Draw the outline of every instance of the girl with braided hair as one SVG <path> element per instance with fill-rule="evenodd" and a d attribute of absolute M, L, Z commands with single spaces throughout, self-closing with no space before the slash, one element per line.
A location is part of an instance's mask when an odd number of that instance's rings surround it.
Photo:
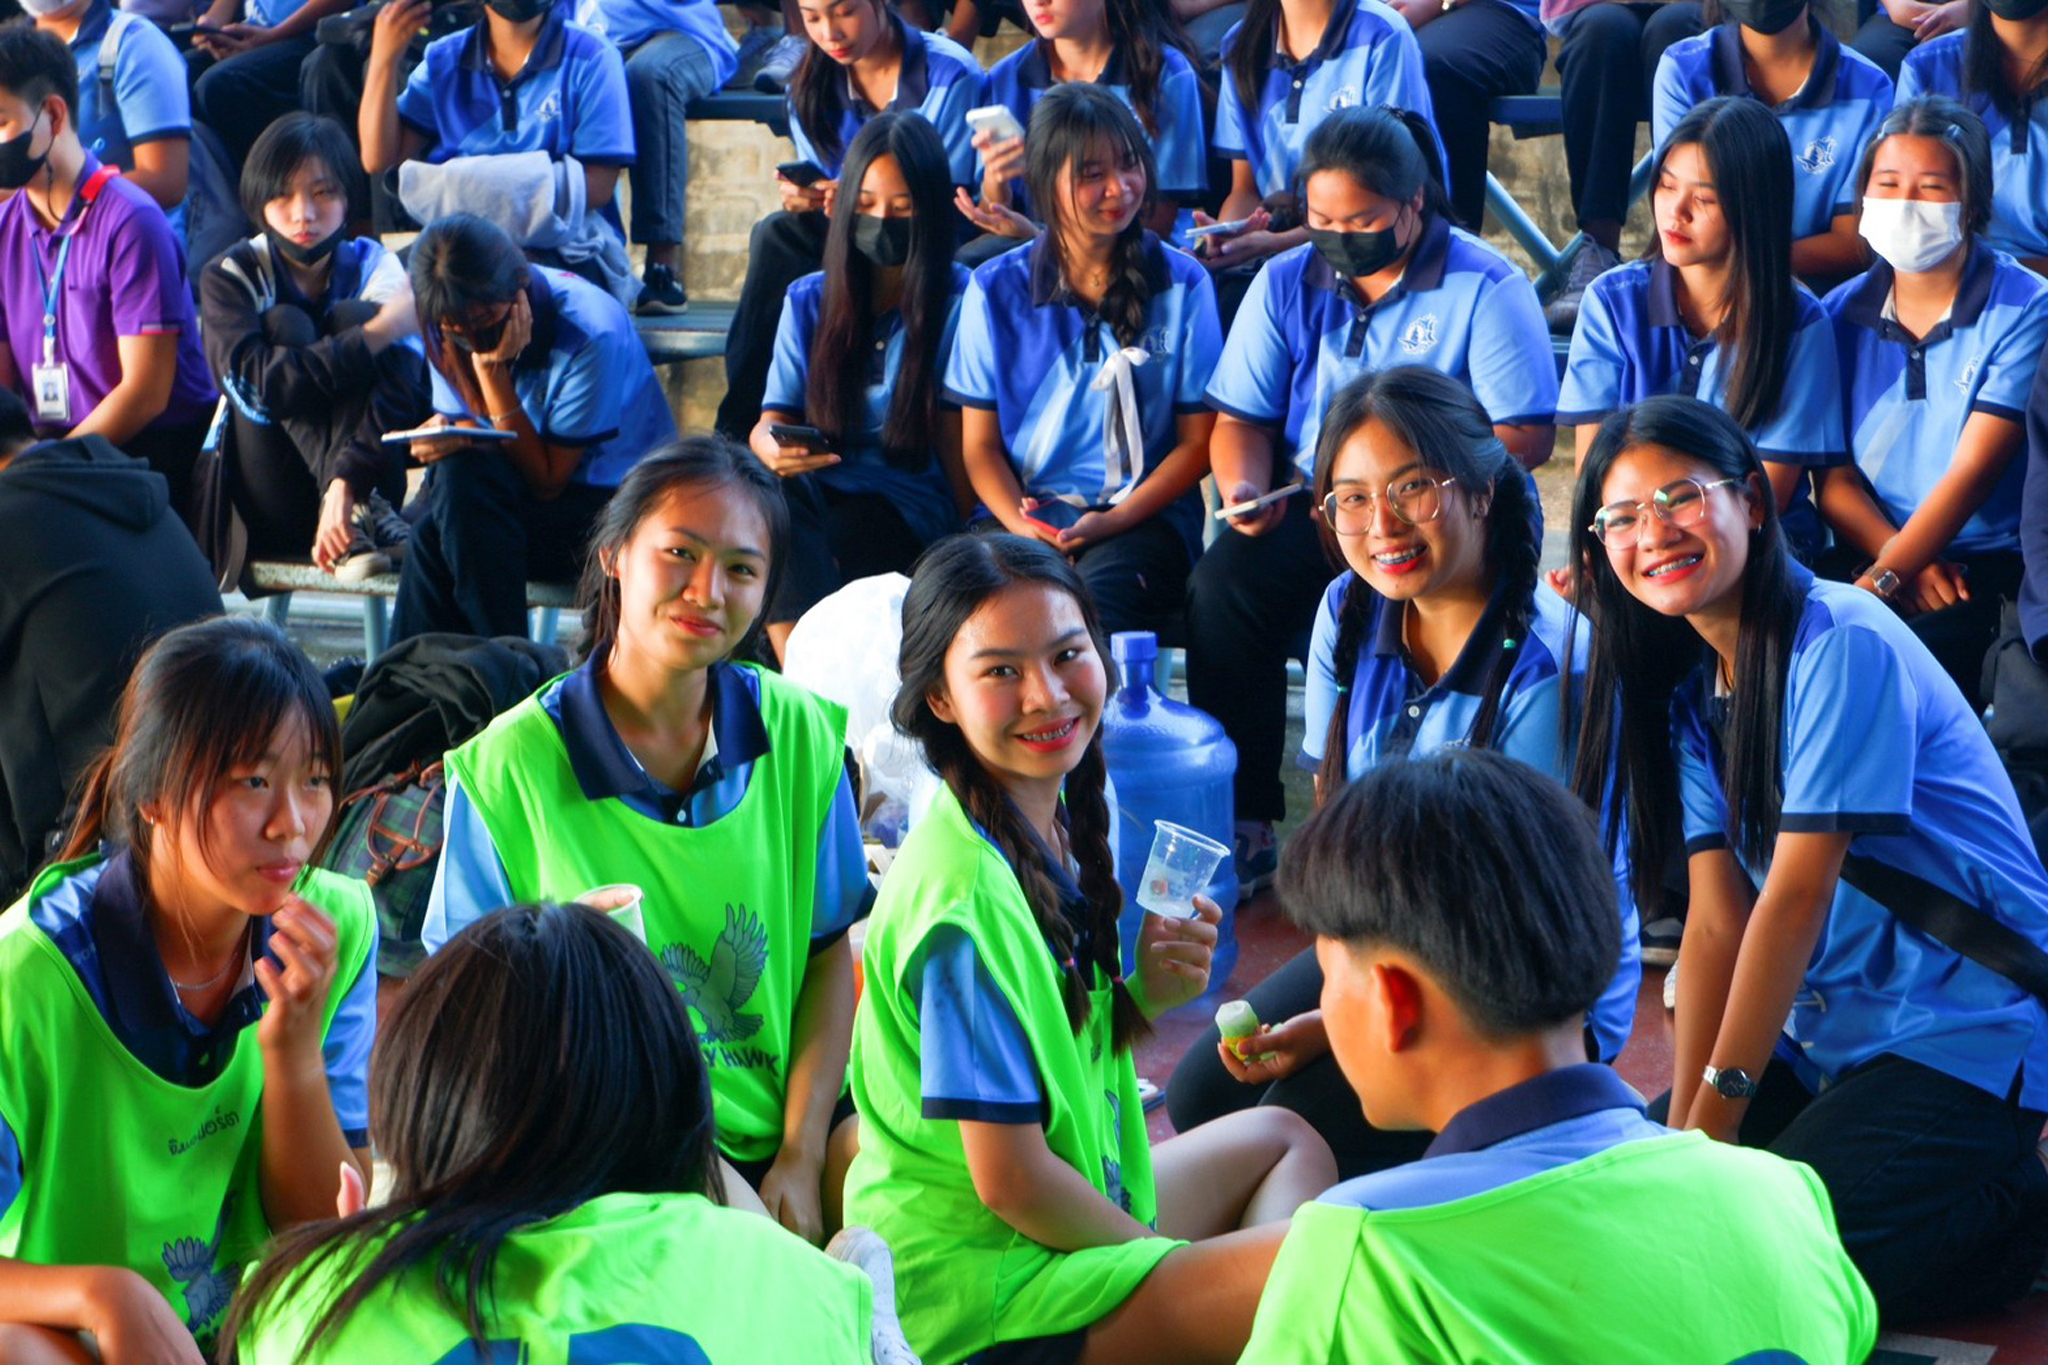
<path fill-rule="evenodd" d="M 1316 769 L 1318 801 L 1380 764 L 1457 746 L 1495 749 L 1564 781 L 1569 771 L 1568 735 L 1578 689 L 1569 660 L 1586 658 L 1585 625 L 1571 623 L 1566 603 L 1537 580 L 1540 545 L 1534 489 L 1465 386 L 1433 369 L 1409 365 L 1366 374 L 1336 392 L 1321 429 L 1314 492 L 1325 549 L 1350 567 L 1324 593 L 1314 626 L 1304 701 L 1304 765 Z M 1259 1060 L 1248 1062 L 1214 1038 L 1190 1048 L 1168 1087 L 1175 1125 L 1184 1126 L 1258 1104 L 1302 1113 L 1329 1142 L 1347 1179 L 1419 1156 L 1428 1135 L 1374 1131 L 1367 1123 L 1330 1055 L 1318 1003 L 1323 978 L 1311 950 L 1275 972 L 1249 996 L 1260 1018 L 1283 1021 L 1240 1049 Z M 1640 976 L 1637 919 L 1621 867 L 1622 956 L 1612 982 L 1588 1017 L 1588 1055 L 1612 1061 L 1628 1038 Z"/>
<path fill-rule="evenodd" d="M 913 1348 L 927 1361 L 1236 1360 L 1245 1345 L 1264 1280 L 1293 1210 L 1335 1181 L 1326 1147 L 1296 1116 L 1276 1110 L 1247 1113 L 1149 1148 L 1131 1050 L 1150 1018 L 1196 997 L 1207 984 L 1219 910 L 1203 897 L 1189 920 L 1147 916 L 1129 972 L 1120 960 L 1100 718 L 1110 682 L 1103 631 L 1075 569 L 1047 545 L 994 533 L 944 540 L 921 558 L 905 601 L 895 726 L 918 743 L 945 784 L 905 842 L 881 887 L 864 950 L 865 999 L 854 1029 L 852 1080 L 864 1127 L 847 1185 L 847 1211 L 891 1244 L 903 1283 L 945 1283 L 948 1292 L 908 1299 L 902 1325 Z"/>

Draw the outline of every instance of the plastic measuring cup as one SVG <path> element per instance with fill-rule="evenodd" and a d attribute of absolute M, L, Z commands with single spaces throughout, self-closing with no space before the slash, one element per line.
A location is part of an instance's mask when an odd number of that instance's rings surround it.
<path fill-rule="evenodd" d="M 643 911 L 644 891 L 635 884 L 609 884 L 588 890 L 577 898 L 578 903 L 606 913 L 609 917 L 623 926 L 644 944 L 646 940 Z"/>
<path fill-rule="evenodd" d="M 1155 820 L 1156 831 L 1136 900 L 1142 908 L 1166 918 L 1190 918 L 1196 914 L 1191 898 L 1208 886 L 1221 860 L 1232 852 L 1229 848 L 1197 832 L 1165 820 Z"/>

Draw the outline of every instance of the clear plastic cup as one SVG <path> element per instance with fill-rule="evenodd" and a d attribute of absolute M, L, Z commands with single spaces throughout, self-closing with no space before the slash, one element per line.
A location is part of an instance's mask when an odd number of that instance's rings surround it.
<path fill-rule="evenodd" d="M 1145 910 L 1166 918 L 1190 918 L 1196 914 L 1191 898 L 1208 886 L 1221 860 L 1232 852 L 1229 848 L 1197 832 L 1171 822 L 1158 819 L 1154 838 L 1136 900 Z"/>
<path fill-rule="evenodd" d="M 579 903 L 604 912 L 612 919 L 623 926 L 644 944 L 646 940 L 643 911 L 644 891 L 635 884 L 610 884 L 591 889 L 576 898 Z"/>

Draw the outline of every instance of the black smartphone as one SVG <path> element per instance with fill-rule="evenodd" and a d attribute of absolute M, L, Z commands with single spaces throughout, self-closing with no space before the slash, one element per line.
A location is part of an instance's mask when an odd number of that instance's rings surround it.
<path fill-rule="evenodd" d="M 826 177 L 826 171 L 808 160 L 782 163 L 776 167 L 777 176 L 801 188 L 807 188 Z"/>
<path fill-rule="evenodd" d="M 814 426 L 804 425 L 770 424 L 769 433 L 779 446 L 810 449 L 821 452 L 830 452 L 832 448 L 831 438 Z"/>

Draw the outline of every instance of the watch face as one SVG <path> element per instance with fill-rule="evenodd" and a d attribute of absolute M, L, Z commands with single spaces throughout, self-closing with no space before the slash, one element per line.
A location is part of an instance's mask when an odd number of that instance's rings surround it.
<path fill-rule="evenodd" d="M 1729 1068 L 1718 1071 L 1715 1082 L 1715 1087 L 1725 1098 L 1745 1098 L 1753 1092 L 1753 1085 L 1746 1073 L 1738 1068 Z"/>

